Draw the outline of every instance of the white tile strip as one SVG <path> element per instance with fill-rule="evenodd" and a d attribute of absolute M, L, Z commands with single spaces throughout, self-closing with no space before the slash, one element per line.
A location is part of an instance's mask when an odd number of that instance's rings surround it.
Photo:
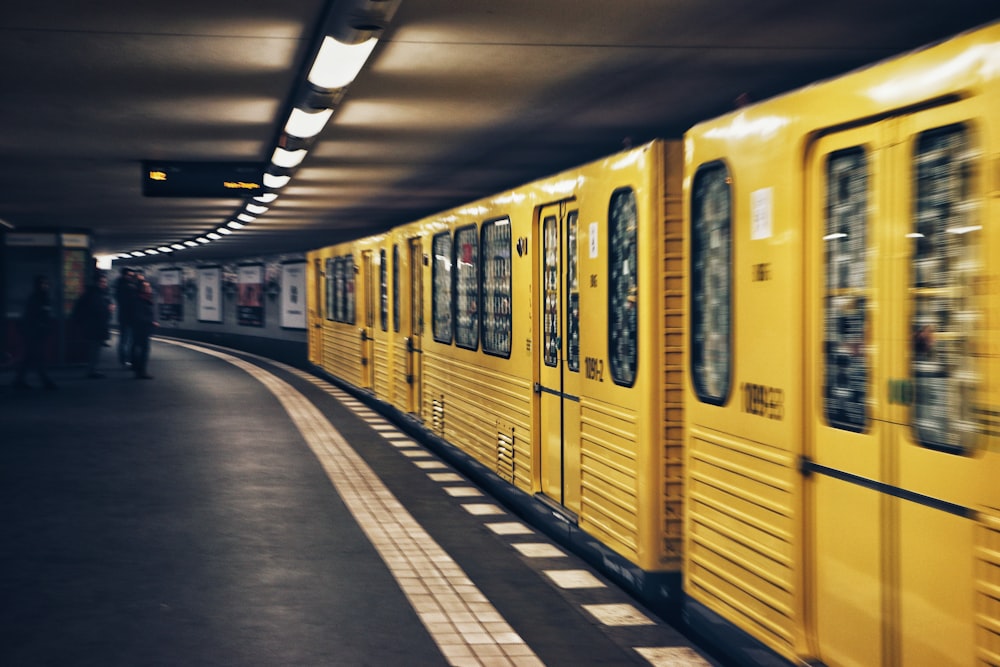
<path fill-rule="evenodd" d="M 220 358 L 244 370 L 271 390 L 281 403 L 321 463 L 331 481 L 360 526 L 380 554 L 432 637 L 452 665 L 507 665 L 519 667 L 543 667 L 542 663 L 448 554 L 431 538 L 315 406 L 286 382 L 262 369 L 239 358 L 209 349 L 170 341 L 174 344 Z M 499 647 L 502 651 L 483 651 L 486 646 Z"/>
<path fill-rule="evenodd" d="M 471 504 L 463 504 L 462 507 L 471 514 L 477 516 L 500 515 L 505 514 L 504 510 L 497 506 L 492 504 L 479 504 L 473 503 Z"/>
<path fill-rule="evenodd" d="M 436 482 L 461 482 L 466 481 L 461 476 L 455 473 L 430 473 L 427 477 Z"/>
<path fill-rule="evenodd" d="M 516 543 L 511 545 L 524 556 L 530 558 L 554 558 L 565 557 L 566 554 L 551 544 L 543 543 Z"/>
<path fill-rule="evenodd" d="M 498 535 L 525 535 L 535 533 L 532 529 L 524 524 L 517 522 L 497 522 L 484 524 L 488 528 Z"/>
<path fill-rule="evenodd" d="M 470 487 L 444 487 L 445 492 L 449 495 L 457 498 L 482 496 L 481 492 L 477 489 Z"/>
<path fill-rule="evenodd" d="M 435 460 L 413 460 L 414 465 L 424 470 L 447 469 L 447 465 L 442 462 Z"/>
<path fill-rule="evenodd" d="M 426 451 L 422 449 L 401 449 L 400 452 L 405 456 L 412 458 L 428 458 L 432 456 Z"/>
<path fill-rule="evenodd" d="M 646 647 L 634 649 L 654 667 L 711 667 L 709 663 L 690 647 Z"/>
<path fill-rule="evenodd" d="M 544 574 L 550 578 L 555 584 L 565 589 L 606 588 L 606 585 L 594 576 L 591 572 L 584 570 L 545 570 Z"/>
<path fill-rule="evenodd" d="M 631 604 L 583 604 L 583 608 L 603 624 L 610 626 L 628 626 L 655 625 L 654 621 L 649 618 Z"/>

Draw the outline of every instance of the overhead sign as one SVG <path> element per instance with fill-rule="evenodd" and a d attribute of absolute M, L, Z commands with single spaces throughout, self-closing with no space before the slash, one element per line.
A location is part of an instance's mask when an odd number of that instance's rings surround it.
<path fill-rule="evenodd" d="M 264 171 L 264 165 L 256 163 L 214 162 L 182 162 L 168 161 L 164 162 L 144 161 L 142 165 L 143 195 L 149 197 L 199 197 L 222 198 L 245 198 L 254 196 L 263 192 L 262 178 Z"/>

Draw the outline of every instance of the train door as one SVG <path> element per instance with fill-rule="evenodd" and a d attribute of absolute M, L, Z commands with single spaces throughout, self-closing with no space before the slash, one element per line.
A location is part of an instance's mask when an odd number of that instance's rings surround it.
<path fill-rule="evenodd" d="M 362 254 L 362 274 L 361 279 L 363 318 L 362 327 L 359 331 L 361 360 L 362 387 L 368 389 L 374 389 L 375 383 L 374 334 L 376 299 L 375 289 L 376 285 L 373 255 L 372 250 L 364 250 Z"/>
<path fill-rule="evenodd" d="M 976 476 L 983 463 L 975 457 L 976 425 L 976 326 L 984 319 L 975 292 L 982 276 L 982 227 L 970 218 L 975 209 L 974 131 L 961 121 L 963 103 L 820 139 L 810 165 L 810 214 L 813 243 L 811 360 L 814 415 L 805 462 L 811 536 L 807 559 L 812 634 L 821 660 L 836 665 L 966 665 L 975 662 L 974 579 Z"/>
<path fill-rule="evenodd" d="M 422 342 L 424 305 L 423 282 L 423 256 L 421 239 L 417 237 L 408 240 L 408 261 L 410 275 L 408 297 L 409 318 L 406 342 L 408 397 L 408 411 L 422 419 L 422 379 L 421 375 L 422 365 Z"/>
<path fill-rule="evenodd" d="M 540 490 L 543 496 L 575 514 L 579 513 L 580 448 L 580 428 L 579 305 L 577 239 L 577 210 L 562 202 L 542 207 L 539 212 L 537 238 L 540 242 L 539 263 L 539 293 L 534 301 L 542 315 L 533 317 L 540 327 L 541 350 L 538 355 L 537 386 L 539 421 L 539 473 Z"/>
<path fill-rule="evenodd" d="M 883 215 L 884 152 L 880 150 L 882 124 L 824 137 L 813 148 L 808 170 L 808 240 L 810 244 L 809 321 L 806 352 L 813 374 L 807 383 L 808 430 L 805 458 L 807 466 L 807 525 L 810 532 L 806 559 L 812 636 L 821 659 L 835 665 L 883 665 L 886 590 L 883 528 L 891 500 L 878 490 L 886 470 L 887 406 L 873 395 L 885 381 L 878 360 L 884 327 L 884 310 L 876 307 L 886 276 L 874 258 L 885 253 L 875 220 Z"/>
<path fill-rule="evenodd" d="M 323 363 L 323 322 L 326 316 L 324 296 L 324 285 L 325 275 L 322 257 L 314 257 L 311 275 L 311 284 L 309 288 L 311 293 L 310 326 L 308 335 L 309 357 L 311 362 L 318 365 Z"/>
<path fill-rule="evenodd" d="M 892 517 L 898 532 L 895 543 L 899 564 L 893 584 L 900 594 L 892 603 L 898 616 L 898 648 L 896 664 L 914 667 L 975 664 L 977 615 L 975 592 L 989 581 L 978 577 L 992 557 L 975 562 L 987 543 L 977 544 L 977 510 L 986 499 L 981 480 L 994 489 L 996 481 L 984 477 L 987 455 L 982 449 L 981 415 L 996 409 L 985 409 L 984 387 L 987 376 L 986 291 L 992 288 L 987 276 L 984 205 L 986 161 L 980 125 L 968 119 L 988 118 L 995 110 L 984 109 L 977 98 L 903 118 L 892 155 L 898 189 L 895 209 L 902 227 L 894 237 L 894 291 L 891 339 L 908 343 L 892 347 L 889 401 L 893 411 L 893 486 L 899 495 Z"/>

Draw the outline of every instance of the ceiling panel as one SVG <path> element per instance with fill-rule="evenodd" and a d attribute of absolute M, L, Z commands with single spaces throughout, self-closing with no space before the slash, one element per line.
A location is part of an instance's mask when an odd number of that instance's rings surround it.
<path fill-rule="evenodd" d="M 361 75 L 348 89 L 334 117 L 270 210 L 245 230 L 182 254 L 195 260 L 303 250 L 406 222 L 659 136 L 677 136 L 696 121 L 727 111 L 742 94 L 756 100 L 864 65 L 997 18 L 993 2 L 955 0 L 944 5 L 929 0 L 808 3 L 785 0 L 633 0 L 623 3 L 589 0 L 400 0 L 399 8 Z M 43 3 L 14 3 L 0 15 L 0 153 L 0 218 L 20 231 L 58 226 L 91 229 L 97 253 L 115 253 L 161 246 L 204 234 L 229 221 L 243 205 L 242 199 L 175 199 L 142 197 L 141 165 L 144 160 L 268 161 L 327 12 L 343 11 L 345 0 L 236 0 L 194 1 L 108 0 L 95 6 L 67 0 Z"/>

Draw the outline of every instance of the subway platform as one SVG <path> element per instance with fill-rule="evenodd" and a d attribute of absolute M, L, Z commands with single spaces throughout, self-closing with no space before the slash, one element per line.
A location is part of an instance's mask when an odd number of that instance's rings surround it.
<path fill-rule="evenodd" d="M 718 665 L 689 640 L 519 518 L 375 412 L 330 384 L 301 370 L 236 351 L 161 338 L 153 342 L 149 381 L 138 380 L 115 360 L 114 347 L 103 351 L 102 379 L 85 379 L 82 367 L 52 370 L 57 390 L 13 388 L 11 370 L 0 372 L 0 498 L 4 517 L 0 555 L 0 666 L 215 666 L 508 665 L 525 666 L 650 665 L 676 667 Z"/>

